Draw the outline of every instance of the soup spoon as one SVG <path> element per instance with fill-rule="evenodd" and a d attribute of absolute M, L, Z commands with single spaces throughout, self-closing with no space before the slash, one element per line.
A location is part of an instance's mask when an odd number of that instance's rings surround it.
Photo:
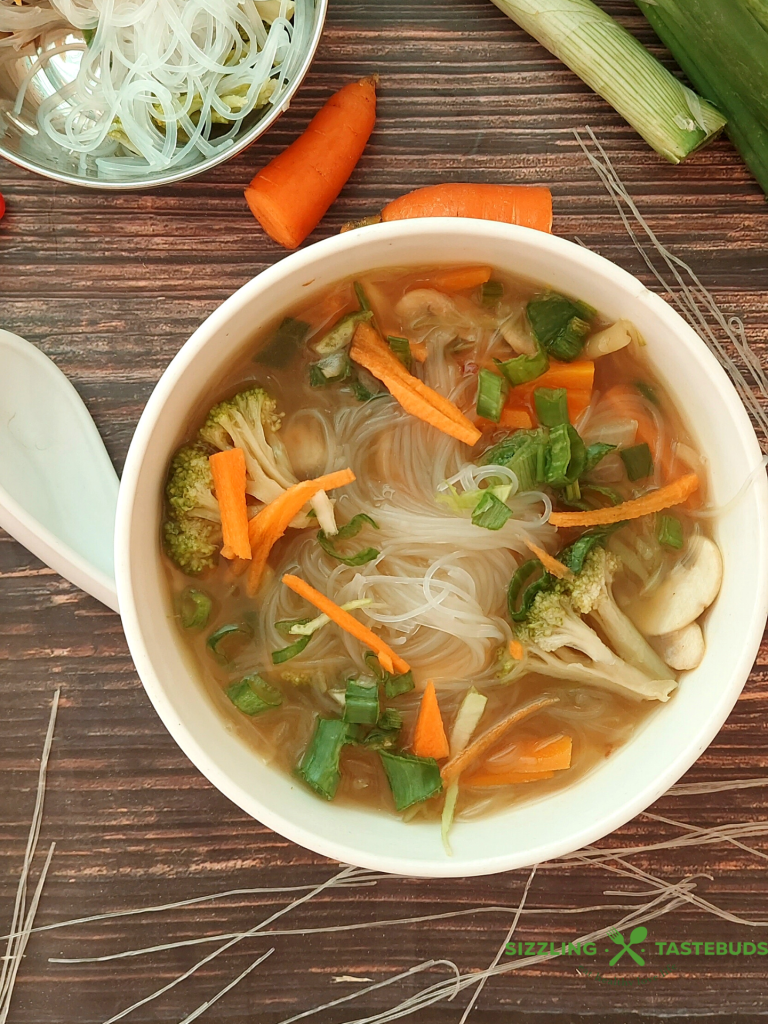
<path fill-rule="evenodd" d="M 114 526 L 119 480 L 93 419 L 70 381 L 46 355 L 22 338 L 0 328 L 0 526 L 58 573 L 117 612 L 118 606 L 114 575 Z"/>

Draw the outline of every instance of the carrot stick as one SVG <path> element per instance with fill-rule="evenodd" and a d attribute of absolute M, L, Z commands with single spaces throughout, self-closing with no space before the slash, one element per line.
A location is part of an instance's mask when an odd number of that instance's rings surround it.
<path fill-rule="evenodd" d="M 446 784 L 456 778 L 473 762 L 501 738 L 508 728 L 535 712 L 558 702 L 556 697 L 543 697 L 532 701 L 526 705 L 522 706 L 488 730 L 451 759 L 441 770 L 442 777 Z"/>
<path fill-rule="evenodd" d="M 387 672 L 403 674 L 410 671 L 410 666 L 373 632 L 331 600 L 300 578 L 290 574 L 282 576 L 282 582 L 300 596 L 304 598 L 338 625 L 375 652 L 381 665 Z"/>
<path fill-rule="evenodd" d="M 592 392 L 579 390 L 573 391 L 569 390 L 566 395 L 566 399 L 568 412 L 571 423 L 575 423 L 578 418 L 589 406 L 592 399 Z"/>
<path fill-rule="evenodd" d="M 634 499 L 616 505 L 583 512 L 553 512 L 550 516 L 549 522 L 558 528 L 585 527 L 596 525 L 606 525 L 655 513 L 685 501 L 699 486 L 698 476 L 693 472 L 679 478 L 672 483 Z"/>
<path fill-rule="evenodd" d="M 423 364 L 426 360 L 428 355 L 427 345 L 426 342 L 417 342 L 411 341 L 410 346 L 411 354 L 418 362 Z"/>
<path fill-rule="evenodd" d="M 465 784 L 478 787 L 492 787 L 553 777 L 555 771 L 567 770 L 571 766 L 572 754 L 572 737 L 561 735 L 552 737 L 547 740 L 529 739 L 517 742 L 506 755 L 493 758 L 477 771 L 466 777 Z"/>
<path fill-rule="evenodd" d="M 347 181 L 360 158 L 374 126 L 376 102 L 376 75 L 347 85 L 330 98 L 312 120 L 303 134 L 285 150 L 257 173 L 246 190 L 245 197 L 253 214 L 270 237 L 288 249 L 295 249 L 318 224 Z"/>
<path fill-rule="evenodd" d="M 491 278 L 492 269 L 489 265 L 473 267 L 457 268 L 439 272 L 433 275 L 431 280 L 435 287 L 446 292 L 454 292 L 477 287 L 485 283 Z"/>
<path fill-rule="evenodd" d="M 510 408 L 506 406 L 502 409 L 499 425 L 513 429 L 531 429 L 533 426 L 533 421 L 530 413 L 523 409 Z M 493 424 L 494 428 L 497 425 Z"/>
<path fill-rule="evenodd" d="M 563 579 L 573 575 L 570 569 L 564 564 L 531 541 L 528 540 L 524 541 L 531 551 L 539 560 L 547 571 L 558 578 Z"/>
<path fill-rule="evenodd" d="M 293 519 L 310 499 L 321 490 L 329 490 L 349 484 L 355 480 L 355 476 L 349 468 L 309 480 L 300 482 L 287 489 L 278 497 L 264 507 L 248 524 L 248 530 L 253 558 L 250 563 L 247 585 L 247 593 L 252 597 L 257 590 L 272 547 L 283 535 Z"/>
<path fill-rule="evenodd" d="M 445 731 L 433 681 L 429 679 L 422 697 L 412 745 L 413 752 L 418 756 L 442 759 L 449 756 L 449 744 Z"/>
<path fill-rule="evenodd" d="M 515 224 L 550 232 L 552 225 L 552 194 L 546 187 L 490 184 L 464 183 L 460 184 L 444 184 L 418 189 L 391 202 L 381 212 L 381 218 L 384 222 L 396 220 L 425 217 L 464 217 L 497 221 Z"/>
<path fill-rule="evenodd" d="M 525 651 L 521 642 L 515 639 L 509 641 L 508 649 L 510 656 L 515 660 L 519 661 L 523 659 Z"/>
<path fill-rule="evenodd" d="M 251 547 L 249 538 L 246 496 L 246 466 L 244 452 L 239 448 L 232 448 L 210 455 L 209 460 L 216 496 L 220 510 L 224 545 L 221 553 L 228 558 L 251 558 Z"/>
<path fill-rule="evenodd" d="M 360 323 L 357 328 L 349 354 L 353 360 L 364 367 L 387 386 L 395 399 L 410 413 L 472 447 L 483 434 L 461 412 L 455 405 L 409 373 L 386 344 L 368 323 Z"/>
<path fill-rule="evenodd" d="M 551 359 L 549 369 L 529 384 L 522 385 L 522 388 L 533 390 L 538 387 L 559 388 L 565 388 L 569 390 L 592 390 L 594 383 L 595 365 L 594 361 L 585 359 L 567 363 L 561 363 Z"/>

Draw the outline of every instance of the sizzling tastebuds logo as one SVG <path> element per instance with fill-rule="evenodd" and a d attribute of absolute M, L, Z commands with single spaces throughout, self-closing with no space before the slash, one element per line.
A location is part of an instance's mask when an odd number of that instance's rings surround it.
<path fill-rule="evenodd" d="M 609 960 L 609 966 L 614 966 L 621 960 L 625 953 L 639 966 L 645 966 L 645 961 L 638 951 L 632 948 L 635 945 L 645 941 L 648 935 L 647 927 L 642 926 L 638 926 L 631 931 L 628 942 L 625 940 L 621 933 L 615 930 L 609 931 L 609 938 L 617 945 L 621 947 L 619 951 Z"/>

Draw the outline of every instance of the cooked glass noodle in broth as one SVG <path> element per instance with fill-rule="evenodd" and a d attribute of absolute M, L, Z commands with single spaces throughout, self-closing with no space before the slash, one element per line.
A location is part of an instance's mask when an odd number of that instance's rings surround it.
<path fill-rule="evenodd" d="M 351 801 L 419 820 L 442 818 L 444 838 L 452 821 L 492 811 L 573 783 L 628 739 L 641 721 L 673 696 L 682 674 L 698 666 L 705 652 L 704 614 L 718 594 L 723 564 L 705 516 L 706 468 L 676 409 L 644 356 L 643 340 L 627 322 L 609 323 L 587 304 L 490 267 L 418 268 L 363 273 L 298 307 L 258 337 L 200 410 L 195 431 L 174 457 L 167 482 L 163 546 L 180 629 L 220 712 L 234 719 L 263 756 L 328 800 Z"/>

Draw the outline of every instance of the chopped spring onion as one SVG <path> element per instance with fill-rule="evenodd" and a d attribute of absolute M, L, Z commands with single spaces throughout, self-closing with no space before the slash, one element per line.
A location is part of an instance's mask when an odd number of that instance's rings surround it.
<path fill-rule="evenodd" d="M 394 708 L 386 708 L 380 715 L 376 727 L 370 731 L 363 741 L 363 745 L 371 749 L 390 749 L 396 746 L 398 741 L 398 736 L 403 724 L 402 716 Z"/>
<path fill-rule="evenodd" d="M 538 559 L 530 559 L 518 567 L 509 584 L 507 594 L 507 605 L 508 613 L 513 622 L 521 622 L 526 619 L 536 595 L 547 588 L 555 582 L 555 577 L 543 570 L 541 563 Z M 540 571 L 541 575 L 535 579 L 531 578 Z"/>
<path fill-rule="evenodd" d="M 412 361 L 412 357 L 409 339 L 404 337 L 394 336 L 387 336 L 387 341 L 391 349 L 407 370 L 411 371 Z"/>
<path fill-rule="evenodd" d="M 493 0 L 496 6 L 573 70 L 586 84 L 610 103 L 659 154 L 676 164 L 716 136 L 726 121 L 710 103 L 695 94 L 650 54 L 640 42 L 591 0 Z M 743 4 L 731 0 L 726 9 L 720 4 L 688 0 L 654 0 L 642 9 L 698 89 L 719 99 L 719 94 L 710 87 L 708 68 L 717 68 L 723 85 L 730 81 L 732 69 L 717 50 L 731 17 L 731 7 L 738 8 Z M 763 81 L 759 47 L 752 58 L 754 79 L 747 86 L 753 91 L 756 81 Z M 709 48 L 703 52 L 701 43 L 705 37 Z M 705 8 L 717 7 L 717 13 Z"/>
<path fill-rule="evenodd" d="M 584 471 L 586 456 L 586 449 L 580 436 L 573 426 L 567 422 L 551 428 L 547 453 L 545 473 L 546 482 L 554 488 L 565 487 L 575 483 Z"/>
<path fill-rule="evenodd" d="M 436 760 L 403 753 L 397 753 L 381 750 L 379 753 L 394 799 L 396 810 L 401 811 L 416 803 L 422 802 L 442 791 L 442 780 L 439 767 Z"/>
<path fill-rule="evenodd" d="M 239 710 L 248 715 L 252 716 L 279 706 L 282 702 L 282 694 L 257 674 L 252 674 L 233 684 L 227 688 L 226 693 L 230 700 Z"/>
<path fill-rule="evenodd" d="M 373 312 L 369 310 L 359 310 L 342 316 L 337 322 L 314 346 L 317 353 L 322 356 L 329 355 L 347 347 L 351 342 L 358 324 L 369 321 L 373 318 Z"/>
<path fill-rule="evenodd" d="M 379 718 L 379 709 L 378 686 L 377 681 L 372 681 L 349 679 L 346 684 L 344 716 L 345 721 L 353 724 L 376 725 Z"/>
<path fill-rule="evenodd" d="M 660 544 L 666 547 L 676 550 L 680 550 L 683 546 L 683 528 L 679 519 L 672 515 L 665 514 L 658 517 L 657 524 L 657 538 Z"/>
<path fill-rule="evenodd" d="M 567 403 L 567 391 L 563 388 L 554 389 L 542 387 L 534 389 L 534 402 L 537 416 L 541 424 L 548 427 L 553 427 L 569 423 L 569 417 Z"/>
<path fill-rule="evenodd" d="M 304 340 L 310 328 L 309 324 L 294 318 L 288 317 L 281 322 L 272 338 L 265 348 L 254 357 L 254 361 L 279 368 L 287 366 Z"/>
<path fill-rule="evenodd" d="M 306 636 L 302 636 L 292 644 L 284 648 L 272 651 L 271 657 L 274 665 L 281 664 L 295 657 L 305 649 L 311 639 L 311 635 Z"/>
<path fill-rule="evenodd" d="M 476 411 L 478 415 L 495 423 L 499 422 L 509 389 L 509 385 L 507 379 L 483 367 L 478 373 L 478 385 Z"/>
<path fill-rule="evenodd" d="M 371 311 L 372 307 L 363 287 L 360 282 L 355 281 L 353 286 L 361 311 L 366 312 Z"/>
<path fill-rule="evenodd" d="M 334 543 L 326 535 L 324 531 L 320 530 L 317 535 L 317 541 L 327 554 L 343 564 L 353 567 L 365 564 L 373 560 L 379 556 L 379 551 L 370 547 L 363 549 L 355 555 L 349 556 L 343 555 L 337 551 Z M 366 523 L 378 530 L 378 525 L 371 517 L 364 513 L 358 513 L 345 525 L 339 528 L 334 541 L 347 540 L 355 537 Z M 359 603 L 356 607 L 362 607 Z"/>
<path fill-rule="evenodd" d="M 621 504 L 625 499 L 619 492 L 612 488 L 603 485 L 599 485 L 589 482 L 582 482 L 581 487 L 583 491 L 592 492 L 607 498 L 609 503 L 613 505 Z"/>
<path fill-rule="evenodd" d="M 611 451 L 615 450 L 616 445 L 603 442 L 596 442 L 586 447 L 586 453 L 584 473 L 588 472 L 595 468 L 602 459 Z"/>
<path fill-rule="evenodd" d="M 401 729 L 403 724 L 403 719 L 400 712 L 393 708 L 385 708 L 379 716 L 377 724 L 379 728 L 389 731 L 397 731 Z"/>
<path fill-rule="evenodd" d="M 382 669 L 374 652 L 368 650 L 364 657 L 365 663 L 373 673 L 384 685 L 386 697 L 392 699 L 415 688 L 412 671 L 399 675 L 393 675 Z"/>
<path fill-rule="evenodd" d="M 339 760 L 342 747 L 348 739 L 348 730 L 347 723 L 339 719 L 330 719 L 318 718 L 314 734 L 297 770 L 306 783 L 322 796 L 329 800 L 334 799 L 341 777 Z"/>
<path fill-rule="evenodd" d="M 648 444 L 644 442 L 621 450 L 619 453 L 625 467 L 627 475 L 630 481 L 645 479 L 653 473 L 653 460 Z"/>
<path fill-rule="evenodd" d="M 593 308 L 581 302 L 575 302 L 557 293 L 550 292 L 535 297 L 528 302 L 527 315 L 535 338 L 551 355 L 562 361 L 572 361 L 580 354 L 590 328 L 590 320 L 597 314 Z"/>
<path fill-rule="evenodd" d="M 181 594 L 179 598 L 179 614 L 182 626 L 186 629 L 195 629 L 202 628 L 207 624 L 212 607 L 212 600 L 208 595 L 201 591 L 188 586 Z"/>
<path fill-rule="evenodd" d="M 502 298 L 504 291 L 503 284 L 497 280 L 490 280 L 481 284 L 480 293 L 481 304 L 489 307 L 497 304 Z"/>
<path fill-rule="evenodd" d="M 490 530 L 500 530 L 512 515 L 512 512 L 507 505 L 496 496 L 490 489 L 486 489 L 472 513 L 471 520 L 474 525 Z"/>
<path fill-rule="evenodd" d="M 658 396 L 654 388 L 646 382 L 638 380 L 634 382 L 635 388 L 649 401 L 653 404 L 658 406 L 660 404 Z"/>
<path fill-rule="evenodd" d="M 549 357 L 544 349 L 540 348 L 535 356 L 519 355 L 505 361 L 494 360 L 501 371 L 513 386 L 521 385 L 536 379 L 549 369 Z"/>
<path fill-rule="evenodd" d="M 318 362 L 309 365 L 309 382 L 311 387 L 322 387 L 345 380 L 350 376 L 352 369 L 352 364 L 345 350 L 340 350 L 329 355 Z"/>
<path fill-rule="evenodd" d="M 222 662 L 228 662 L 235 656 L 244 645 L 246 641 L 252 639 L 252 633 L 250 629 L 240 624 L 232 623 L 222 626 L 213 632 L 206 641 L 206 645 L 215 657 Z"/>

